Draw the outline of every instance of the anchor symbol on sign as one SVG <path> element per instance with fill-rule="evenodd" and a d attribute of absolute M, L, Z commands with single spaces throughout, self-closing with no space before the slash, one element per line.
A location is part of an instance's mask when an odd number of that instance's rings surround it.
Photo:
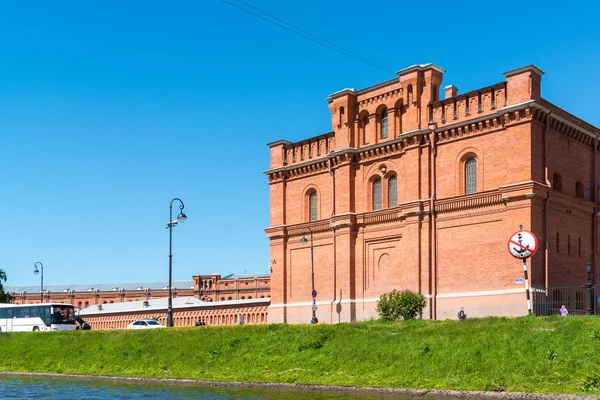
<path fill-rule="evenodd" d="M 529 244 L 523 247 L 523 246 L 522 243 L 522 234 L 520 233 L 517 234 L 518 239 L 517 241 L 522 247 L 513 247 L 513 250 L 517 253 L 519 257 L 524 257 L 524 253 L 528 251 L 530 251 L 529 246 Z"/>

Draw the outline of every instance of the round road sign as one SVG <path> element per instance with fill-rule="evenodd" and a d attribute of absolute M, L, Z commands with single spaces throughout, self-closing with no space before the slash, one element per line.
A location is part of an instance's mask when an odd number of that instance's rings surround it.
<path fill-rule="evenodd" d="M 318 291 L 314 290 L 312 292 L 312 298 L 316 298 L 317 296 L 317 292 Z"/>
<path fill-rule="evenodd" d="M 511 255 L 516 258 L 521 259 L 525 259 L 531 257 L 536 253 L 538 246 L 538 241 L 536 236 L 532 232 L 521 230 L 512 235 L 508 243 L 508 249 Z"/>

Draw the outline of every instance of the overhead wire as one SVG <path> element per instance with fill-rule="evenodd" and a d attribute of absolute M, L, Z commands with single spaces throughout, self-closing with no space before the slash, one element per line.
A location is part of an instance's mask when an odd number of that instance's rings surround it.
<path fill-rule="evenodd" d="M 384 71 L 394 73 L 392 69 L 388 68 L 346 49 L 318 36 L 313 34 L 278 17 L 241 0 L 232 0 L 249 8 L 245 8 L 230 1 L 226 0 L 220 0 L 220 1 L 240 10 L 297 35 L 314 42 L 320 45 L 340 53 L 359 61 Z M 263 15 L 253 12 L 252 9 L 263 14 Z"/>

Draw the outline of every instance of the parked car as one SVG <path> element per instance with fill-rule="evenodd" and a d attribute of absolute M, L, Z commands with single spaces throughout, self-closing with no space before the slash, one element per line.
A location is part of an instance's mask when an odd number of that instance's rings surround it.
<path fill-rule="evenodd" d="M 150 319 L 147 319 L 143 320 L 139 320 L 135 321 L 128 325 L 127 324 L 127 329 L 146 329 L 161 328 L 165 328 L 165 326 L 155 320 Z"/>

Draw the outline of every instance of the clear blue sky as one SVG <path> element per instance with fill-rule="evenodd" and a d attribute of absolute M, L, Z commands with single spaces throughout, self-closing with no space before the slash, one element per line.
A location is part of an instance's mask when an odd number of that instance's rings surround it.
<path fill-rule="evenodd" d="M 2 222 L 0 267 L 8 274 L 7 285 L 36 285 L 40 278 L 32 273 L 34 262 L 42 261 L 46 284 L 100 283 L 167 280 L 168 274 L 168 230 L 164 229 L 172 197 L 183 199 L 189 222 L 174 229 L 174 280 L 189 279 L 196 273 L 268 273 L 269 245 L 264 232 L 269 223 L 269 188 L 263 171 L 269 168 L 268 143 L 280 139 L 296 141 L 332 130 L 325 97 L 348 86 L 358 89 L 394 78 L 395 74 L 369 66 L 263 21 L 218 0 L 164 2 L 147 1 L 74 2 L 21 1 L 4 3 L 0 12 L 0 169 Z M 504 2 L 487 7 L 486 2 L 444 2 L 438 7 L 423 2 L 305 1 L 247 0 L 247 2 L 303 29 L 395 71 L 413 64 L 432 62 L 447 70 L 443 83 L 457 85 L 462 92 L 504 80 L 503 72 L 533 63 L 546 72 L 542 82 L 543 97 L 599 127 L 600 59 L 598 6 L 581 2 L 540 3 Z"/>

